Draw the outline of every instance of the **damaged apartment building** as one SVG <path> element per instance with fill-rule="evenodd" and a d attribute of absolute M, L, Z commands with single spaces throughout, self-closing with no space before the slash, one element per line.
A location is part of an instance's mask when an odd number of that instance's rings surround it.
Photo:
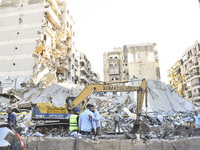
<path fill-rule="evenodd" d="M 2 0 L 0 4 L 0 75 L 1 86 L 5 89 L 20 89 L 32 85 L 39 85 L 42 87 L 46 87 L 54 83 L 66 81 L 72 83 L 79 84 L 80 80 L 80 51 L 77 49 L 76 38 L 77 33 L 75 29 L 75 23 L 72 16 L 67 8 L 67 3 L 63 0 Z"/>
<path fill-rule="evenodd" d="M 129 80 L 130 78 L 137 77 L 149 79 L 160 80 L 160 71 L 159 64 L 158 53 L 156 49 L 156 44 L 154 43 L 149 43 L 145 44 L 127 45 L 122 46 L 124 47 L 115 48 L 110 52 L 104 53 L 104 81 L 118 81 Z"/>
<path fill-rule="evenodd" d="M 80 84 L 82 85 L 86 85 L 90 83 L 94 83 L 99 82 L 99 74 L 93 71 L 92 70 L 91 64 L 87 57 L 84 53 L 81 53 L 80 56 L 80 75 L 79 73 L 80 77 Z"/>
<path fill-rule="evenodd" d="M 189 47 L 182 55 L 178 61 L 168 70 L 168 76 L 170 79 L 170 81 L 169 82 L 172 87 L 179 95 L 180 96 L 190 101 L 200 104 L 200 59 L 200 41 L 197 40 L 194 44 L 194 45 Z"/>

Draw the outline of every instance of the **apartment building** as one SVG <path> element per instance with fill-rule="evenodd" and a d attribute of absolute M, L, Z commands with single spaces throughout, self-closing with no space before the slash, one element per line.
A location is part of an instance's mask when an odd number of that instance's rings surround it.
<path fill-rule="evenodd" d="M 25 1 L 17 0 L 1 0 L 0 5 L 0 75 L 1 86 L 6 89 L 7 88 L 19 89 L 31 85 L 39 85 L 43 87 L 46 87 L 56 82 L 61 82 L 65 80 L 69 82 L 75 83 L 79 82 L 78 72 L 79 64 L 79 52 L 76 46 L 76 36 L 75 23 L 72 16 L 66 6 L 66 1 L 58 0 L 23 0 Z"/>
<path fill-rule="evenodd" d="M 95 83 L 99 82 L 99 74 L 94 72 L 93 70 L 92 72 L 92 70 L 91 64 L 87 57 L 84 53 L 81 53 L 80 56 L 80 76 L 79 74 L 80 78 L 80 85 L 86 85 L 91 83 Z"/>
<path fill-rule="evenodd" d="M 178 76 L 182 76 L 179 78 L 182 79 L 181 84 L 179 84 L 178 91 L 177 93 L 184 98 L 188 100 L 193 102 L 200 103 L 200 74 L 199 70 L 200 64 L 200 41 L 196 41 L 193 46 L 190 47 L 184 52 L 179 61 L 180 63 L 180 75 L 176 75 Z M 172 85 L 171 81 L 170 84 Z M 174 88 L 175 90 L 175 87 Z"/>
<path fill-rule="evenodd" d="M 196 41 L 194 45 L 188 48 L 184 53 L 181 58 L 182 65 L 182 69 L 181 71 L 183 78 L 184 76 L 183 90 L 184 94 L 184 98 L 190 101 L 191 101 L 195 102 L 200 103 L 200 75 L 199 71 L 200 61 L 200 41 Z"/>
<path fill-rule="evenodd" d="M 183 77 L 181 73 L 181 62 L 180 60 L 176 62 L 168 71 L 168 76 L 170 79 L 170 81 L 169 82 L 172 87 L 179 96 L 183 97 L 184 94 L 182 89 L 183 81 Z"/>
<path fill-rule="evenodd" d="M 142 78 L 160 80 L 160 71 L 159 64 L 158 53 L 156 49 L 156 44 L 154 43 L 149 43 L 145 44 L 126 45 L 122 46 L 124 47 L 114 48 L 112 52 L 104 53 L 103 59 L 104 57 L 104 81 L 118 81 L 129 80 L 129 78 L 137 77 Z"/>

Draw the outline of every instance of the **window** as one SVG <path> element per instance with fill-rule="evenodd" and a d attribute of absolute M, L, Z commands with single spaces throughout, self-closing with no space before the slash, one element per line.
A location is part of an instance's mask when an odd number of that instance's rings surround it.
<path fill-rule="evenodd" d="M 192 92 L 190 90 L 188 93 L 188 97 L 191 98 L 192 96 Z"/>
<path fill-rule="evenodd" d="M 45 33 L 44 38 L 45 41 L 47 39 L 47 35 Z"/>
<path fill-rule="evenodd" d="M 138 54 L 138 58 L 140 58 L 140 54 Z"/>

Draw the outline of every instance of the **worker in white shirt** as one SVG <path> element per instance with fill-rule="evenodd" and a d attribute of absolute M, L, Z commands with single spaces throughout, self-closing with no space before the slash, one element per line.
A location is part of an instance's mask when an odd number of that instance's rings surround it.
<path fill-rule="evenodd" d="M 194 119 L 195 117 L 196 128 L 199 129 L 200 127 L 200 115 L 196 109 L 194 112 L 195 114 Z"/>
<path fill-rule="evenodd" d="M 91 135 L 92 129 L 94 133 L 92 134 L 96 134 L 96 125 L 95 121 L 94 121 L 91 119 L 94 118 L 94 113 L 91 112 L 90 109 L 91 104 L 87 104 L 87 109 L 82 113 L 81 114 L 79 117 L 79 130 L 81 130 L 81 134 L 84 135 Z M 90 115 L 92 118 L 89 117 Z"/>
<path fill-rule="evenodd" d="M 100 135 L 100 116 L 98 111 L 96 110 L 94 105 L 91 105 L 90 110 L 90 111 L 94 113 L 94 117 L 92 118 L 95 122 L 96 124 L 96 128 L 97 130 L 96 135 Z"/>

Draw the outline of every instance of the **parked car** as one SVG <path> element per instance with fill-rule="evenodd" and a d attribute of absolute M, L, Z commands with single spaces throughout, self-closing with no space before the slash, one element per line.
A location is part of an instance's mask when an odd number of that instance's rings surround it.
<path fill-rule="evenodd" d="M 6 123 L 0 122 L 0 150 L 24 150 L 24 145 L 19 134 L 14 130 L 10 127 L 10 125 Z"/>

